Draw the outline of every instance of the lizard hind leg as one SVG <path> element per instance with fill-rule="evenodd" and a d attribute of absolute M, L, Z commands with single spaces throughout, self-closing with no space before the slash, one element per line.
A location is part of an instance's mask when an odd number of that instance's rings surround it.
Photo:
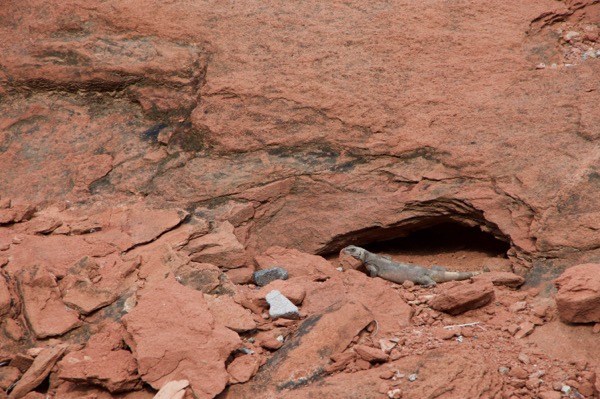
<path fill-rule="evenodd" d="M 429 276 L 425 276 L 427 275 L 420 277 L 419 278 L 415 280 L 415 282 L 426 287 L 433 287 L 437 285 L 437 283 Z"/>

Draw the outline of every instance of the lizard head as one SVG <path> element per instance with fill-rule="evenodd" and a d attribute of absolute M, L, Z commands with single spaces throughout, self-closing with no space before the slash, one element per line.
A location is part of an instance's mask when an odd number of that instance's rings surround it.
<path fill-rule="evenodd" d="M 355 258 L 363 261 L 365 260 L 365 256 L 366 254 L 364 249 L 356 246 L 351 245 L 342 249 L 342 253 L 349 255 Z"/>

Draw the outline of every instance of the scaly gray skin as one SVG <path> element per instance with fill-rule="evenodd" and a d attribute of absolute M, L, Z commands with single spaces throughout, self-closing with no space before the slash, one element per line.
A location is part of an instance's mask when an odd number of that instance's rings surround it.
<path fill-rule="evenodd" d="M 439 266 L 434 266 L 431 270 L 417 265 L 396 262 L 386 257 L 377 255 L 357 246 L 347 246 L 342 251 L 343 253 L 351 256 L 363 262 L 371 277 L 379 277 L 400 284 L 408 280 L 421 285 L 428 286 L 434 286 L 438 283 L 459 280 L 466 280 L 483 272 L 450 272 Z"/>

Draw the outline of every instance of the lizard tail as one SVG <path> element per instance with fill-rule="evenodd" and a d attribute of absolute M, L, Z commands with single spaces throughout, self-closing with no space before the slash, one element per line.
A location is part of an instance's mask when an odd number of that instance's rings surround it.
<path fill-rule="evenodd" d="M 440 272 L 434 273 L 430 276 L 436 283 L 440 283 L 450 281 L 464 280 L 468 279 L 472 277 L 483 273 L 483 271 L 469 272 L 451 272 L 445 271 L 447 272 Z"/>

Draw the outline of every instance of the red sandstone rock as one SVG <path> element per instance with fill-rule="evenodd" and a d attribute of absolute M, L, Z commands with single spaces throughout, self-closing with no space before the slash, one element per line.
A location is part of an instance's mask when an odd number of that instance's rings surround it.
<path fill-rule="evenodd" d="M 55 364 L 60 358 L 66 350 L 66 346 L 58 346 L 44 349 L 34 360 L 32 364 L 29 368 L 23 375 L 10 394 L 10 398 L 18 399 L 26 396 L 31 391 L 37 387 L 48 375 Z"/>
<path fill-rule="evenodd" d="M 598 62 L 575 51 L 581 43 L 597 49 L 598 6 L 590 0 L 556 3 L 507 1 L 484 8 L 471 0 L 451 4 L 440 2 L 365 5 L 357 1 L 316 4 L 261 3 L 260 12 L 252 1 L 232 8 L 208 2 L 103 2 L 93 7 L 83 1 L 55 2 L 31 0 L 25 8 L 20 2 L 8 2 L 0 8 L 0 32 L 5 40 L 0 41 L 0 190 L 19 201 L 31 201 L 41 208 L 55 204 L 90 214 L 95 207 L 117 210 L 143 203 L 158 210 L 174 206 L 189 208 L 206 220 L 229 220 L 236 228 L 232 233 L 251 253 L 276 245 L 317 253 L 330 253 L 349 243 L 367 243 L 408 233 L 441 220 L 481 226 L 511 244 L 511 256 L 538 261 L 550 255 L 566 263 L 593 258 L 600 243 L 598 209 L 596 142 L 600 136 Z M 0 248 L 7 248 L 0 261 L 13 276 L 33 265 L 41 265 L 60 278 L 67 276 L 69 267 L 84 256 L 117 255 L 133 242 L 123 227 L 90 219 L 43 226 L 37 232 L 72 236 L 30 237 L 24 222 L 0 230 Z M 451 395 L 458 397 L 534 396 L 535 392 L 498 391 L 503 385 L 485 352 L 463 350 L 428 352 L 436 361 L 418 366 L 427 383 L 402 386 L 405 398 Z M 344 275 L 344 279 L 311 285 L 303 307 L 316 311 L 338 300 L 375 296 L 368 305 L 385 331 L 396 331 L 408 322 L 406 306 L 400 301 L 401 327 L 386 312 L 396 300 L 391 288 Z M 181 242 L 165 231 L 154 243 L 133 248 L 123 257 L 143 255 L 130 286 L 150 285 L 176 269 L 174 255 L 193 238 L 186 231 Z M 370 397 L 376 389 L 366 369 L 359 375 L 339 375 L 326 382 L 331 397 Z M 411 352 L 399 360 L 406 369 L 416 369 L 421 354 Z M 322 386 L 306 386 L 293 394 L 323 398 Z M 70 389 L 69 395 L 107 397 L 107 392 Z M 549 68 L 534 69 L 542 61 Z M 190 227 L 185 223 L 174 235 Z M 10 208 L 4 198 L 0 208 Z"/>
<path fill-rule="evenodd" d="M 345 350 L 355 336 L 373 320 L 373 314 L 360 303 L 350 302 L 346 303 L 340 303 L 327 309 L 323 313 L 314 315 L 304 320 L 298 328 L 298 333 L 287 340 L 284 346 L 277 351 L 278 360 L 285 358 L 285 362 L 277 361 L 272 361 L 261 369 L 260 375 L 270 380 L 275 384 L 280 384 L 287 381 L 291 378 L 297 378 L 302 377 L 309 378 L 315 371 L 329 363 L 330 355 Z"/>
<path fill-rule="evenodd" d="M 214 297 L 209 295 L 205 295 L 205 299 L 209 309 L 215 319 L 215 321 L 225 326 L 238 333 L 246 332 L 256 328 L 256 324 L 252 317 L 251 312 L 235 302 L 233 298 L 227 295 L 223 295 Z"/>
<path fill-rule="evenodd" d="M 348 351 L 346 352 L 338 353 L 331 356 L 332 363 L 326 366 L 324 370 L 328 373 L 333 373 L 344 370 L 352 361 L 356 359 L 356 353 L 352 351 Z"/>
<path fill-rule="evenodd" d="M 0 209 L 0 225 L 6 224 L 17 223 L 30 219 L 34 215 L 36 208 L 30 205 L 16 205 L 9 208 Z"/>
<path fill-rule="evenodd" d="M 63 301 L 54 276 L 47 272 L 45 268 L 41 267 L 34 267 L 32 270 L 24 271 L 18 279 L 19 289 L 23 299 L 25 314 L 37 338 L 43 338 L 60 335 L 82 324 L 76 312 L 66 307 Z"/>
<path fill-rule="evenodd" d="M 6 279 L 0 276 L 0 317 L 6 314 L 10 311 L 12 300 L 8 285 Z"/>
<path fill-rule="evenodd" d="M 386 362 L 389 356 L 379 349 L 371 347 L 364 345 L 355 345 L 353 348 L 356 353 L 363 359 L 371 363 L 379 363 Z"/>
<path fill-rule="evenodd" d="M 76 383 L 98 385 L 113 393 L 138 389 L 141 387 L 141 381 L 137 372 L 137 364 L 131 352 L 124 349 L 125 345 L 123 339 L 124 330 L 122 326 L 115 324 L 94 335 L 83 350 L 71 352 L 64 357 L 58 364 L 59 370 L 58 374 L 59 378 Z"/>
<path fill-rule="evenodd" d="M 102 223 L 102 232 L 98 236 L 118 246 L 121 251 L 125 251 L 137 245 L 150 242 L 179 224 L 184 219 L 189 215 L 182 209 L 146 209 L 137 207 L 132 209 L 127 209 L 111 210 L 108 219 Z"/>
<path fill-rule="evenodd" d="M 487 280 L 491 281 L 494 285 L 499 286 L 507 286 L 513 288 L 517 288 L 525 283 L 525 279 L 522 277 L 513 273 L 507 272 L 488 272 L 472 277 L 473 281 L 483 280 Z"/>
<path fill-rule="evenodd" d="M 0 368 L 0 389 L 6 391 L 16 382 L 21 378 L 22 372 L 17 368 L 13 366 L 6 366 Z"/>
<path fill-rule="evenodd" d="M 558 291 L 555 298 L 560 318 L 565 322 L 580 323 L 585 323 L 600 322 L 600 264 L 583 264 L 569 268 L 555 281 Z"/>
<path fill-rule="evenodd" d="M 153 399 L 183 399 L 185 394 L 185 390 L 189 385 L 189 381 L 185 380 L 178 381 L 171 381 L 162 386 Z"/>
<path fill-rule="evenodd" d="M 262 255 L 256 256 L 255 260 L 260 270 L 275 267 L 280 267 L 287 270 L 290 278 L 306 275 L 316 275 L 321 274 L 327 276 L 338 273 L 328 261 L 321 257 L 299 251 L 295 249 L 288 249 L 280 247 L 271 247 L 265 251 Z"/>
<path fill-rule="evenodd" d="M 246 257 L 244 247 L 233 233 L 234 227 L 230 223 L 226 221 L 219 226 L 216 231 L 200 237 L 192 239 L 186 246 L 186 250 L 189 252 L 191 260 L 199 262 L 211 263 L 226 269 L 233 269 L 241 267 L 246 264 Z"/>
<path fill-rule="evenodd" d="M 242 383 L 246 382 L 255 375 L 259 368 L 261 364 L 261 358 L 256 355 L 243 355 L 238 357 L 237 357 L 228 365 L 227 370 L 230 376 L 230 383 L 234 384 L 237 383 Z"/>
<path fill-rule="evenodd" d="M 137 306 L 122 319 L 131 338 L 131 346 L 143 380 L 157 389 L 171 379 L 188 379 L 195 395 L 201 398 L 212 398 L 224 389 L 229 379 L 225 366 L 225 361 L 231 353 L 241 342 L 237 334 L 216 321 L 210 312 L 202 293 L 180 285 L 172 278 L 167 278 L 160 284 L 143 292 L 139 298 Z"/>
<path fill-rule="evenodd" d="M 256 294 L 256 298 L 262 306 L 267 306 L 266 300 L 265 298 L 267 294 L 273 290 L 279 291 L 295 305 L 301 305 L 306 295 L 306 285 L 312 283 L 304 278 L 294 278 L 286 280 L 275 280 L 260 289 Z"/>
<path fill-rule="evenodd" d="M 487 281 L 481 281 L 472 283 L 466 282 L 459 282 L 447 288 L 440 284 L 439 292 L 429 303 L 433 309 L 445 312 L 454 315 L 458 314 L 487 305 L 493 300 L 494 294 L 493 285 Z"/>

